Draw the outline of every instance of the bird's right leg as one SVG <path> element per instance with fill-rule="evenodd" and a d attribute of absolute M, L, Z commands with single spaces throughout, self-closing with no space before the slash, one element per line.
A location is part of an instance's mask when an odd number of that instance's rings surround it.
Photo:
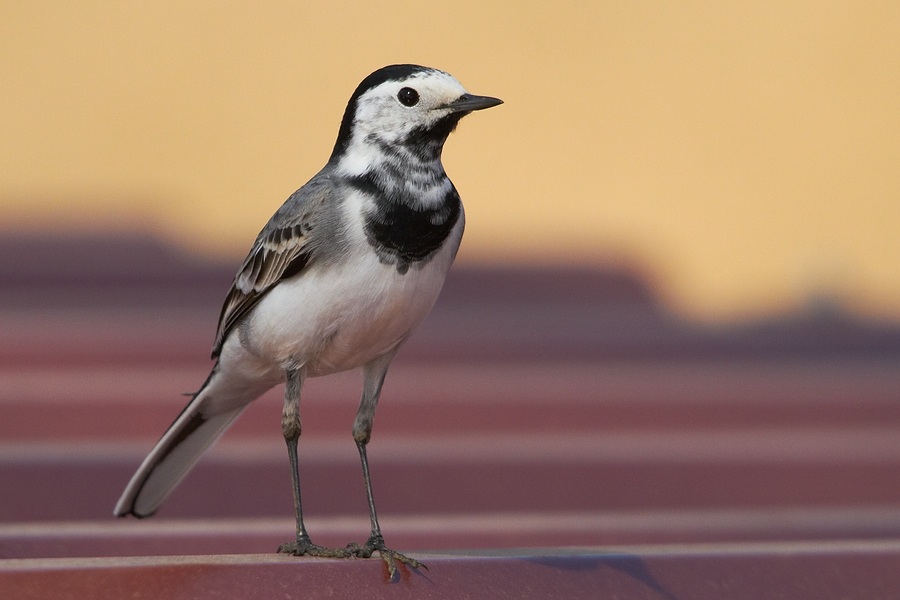
<path fill-rule="evenodd" d="M 321 557 L 346 558 L 351 554 L 345 549 L 329 549 L 312 543 L 304 525 L 299 481 L 298 462 L 298 442 L 301 431 L 301 422 L 299 412 L 299 402 L 305 371 L 301 369 L 287 369 L 286 380 L 285 398 L 282 416 L 282 431 L 287 445 L 291 472 L 292 484 L 296 521 L 296 541 L 279 545 L 278 552 L 300 556 L 305 555 Z"/>
<path fill-rule="evenodd" d="M 355 556 L 361 558 L 370 558 L 374 551 L 378 551 L 381 558 L 387 565 L 390 579 L 393 580 L 397 571 L 397 563 L 405 564 L 417 569 L 423 567 L 427 569 L 421 562 L 386 547 L 380 528 L 374 501 L 366 449 L 371 436 L 375 411 L 387 370 L 394 355 L 393 352 L 370 363 L 364 367 L 364 386 L 363 393 L 353 428 L 353 434 L 359 453 L 370 514 L 371 535 L 363 545 L 352 542 L 346 547 Z"/>

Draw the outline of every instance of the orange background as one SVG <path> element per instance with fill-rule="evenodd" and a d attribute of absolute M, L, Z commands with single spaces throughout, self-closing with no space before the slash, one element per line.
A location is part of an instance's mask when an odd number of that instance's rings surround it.
<path fill-rule="evenodd" d="M 797 307 L 812 295 L 828 295 L 857 311 L 900 320 L 900 5 L 895 2 L 602 3 L 470 2 L 322 3 L 183 2 L 115 3 L 86 0 L 78 3 L 4 2 L 0 7 L 0 233 L 21 229 L 39 231 L 151 230 L 194 250 L 239 258 L 279 203 L 325 164 L 348 96 L 365 75 L 386 63 L 414 62 L 448 70 L 472 92 L 502 97 L 506 105 L 465 119 L 448 144 L 444 163 L 466 203 L 468 226 L 460 262 L 636 263 L 651 274 L 668 301 L 684 315 L 709 319 L 753 316 Z"/>

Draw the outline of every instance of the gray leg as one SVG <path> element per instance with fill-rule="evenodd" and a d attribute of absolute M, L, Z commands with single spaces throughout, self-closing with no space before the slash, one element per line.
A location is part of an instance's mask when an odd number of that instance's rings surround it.
<path fill-rule="evenodd" d="M 287 445 L 291 472 L 293 495 L 296 519 L 296 541 L 283 544 L 278 548 L 278 552 L 292 554 L 296 556 L 307 555 L 325 557 L 347 557 L 351 554 L 345 549 L 329 549 L 313 544 L 310 539 L 304 525 L 299 481 L 298 462 L 298 442 L 301 431 L 301 422 L 299 412 L 299 405 L 300 393 L 306 372 L 302 369 L 291 369 L 286 372 L 286 383 L 285 398 L 282 416 L 282 431 Z"/>
<path fill-rule="evenodd" d="M 387 563 L 392 580 L 396 573 L 396 561 L 417 568 L 426 566 L 416 560 L 407 557 L 386 547 L 379 526 L 373 495 L 366 450 L 371 434 L 375 413 L 383 382 L 394 353 L 392 353 L 364 366 L 364 387 L 362 397 L 353 428 L 353 434 L 360 456 L 370 515 L 371 533 L 369 538 L 363 546 L 353 543 L 347 547 L 356 557 L 369 558 L 377 550 L 382 559 Z"/>

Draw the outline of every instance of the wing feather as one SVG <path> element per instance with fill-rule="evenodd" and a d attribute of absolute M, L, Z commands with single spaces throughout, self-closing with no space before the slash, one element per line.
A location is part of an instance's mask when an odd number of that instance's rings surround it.
<path fill-rule="evenodd" d="M 218 358 L 226 337 L 269 291 L 282 280 L 300 274 L 313 258 L 315 245 L 310 243 L 315 237 L 318 222 L 322 220 L 322 209 L 330 195 L 330 186 L 309 183 L 289 198 L 261 232 L 238 272 L 228 293 L 221 313 L 211 358 Z"/>

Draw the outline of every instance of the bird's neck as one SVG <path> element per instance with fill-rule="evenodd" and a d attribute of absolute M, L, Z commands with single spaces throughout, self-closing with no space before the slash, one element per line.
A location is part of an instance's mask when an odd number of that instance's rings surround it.
<path fill-rule="evenodd" d="M 439 157 L 427 161 L 413 155 L 402 146 L 392 147 L 377 146 L 369 154 L 368 165 L 355 174 L 343 173 L 344 181 L 369 199 L 371 203 L 365 213 L 365 232 L 369 242 L 382 263 L 394 265 L 401 274 L 406 273 L 412 264 L 427 262 L 443 244 L 452 231 L 462 212 L 460 199 L 452 183 L 446 175 Z"/>
<path fill-rule="evenodd" d="M 377 204 L 387 203 L 397 205 L 404 205 L 417 210 L 437 208 L 444 204 L 448 193 L 453 187 L 444 170 L 439 153 L 435 156 L 424 156 L 412 151 L 405 145 L 393 146 L 376 141 L 368 144 L 366 150 L 355 156 L 349 155 L 338 165 L 338 172 L 355 187 L 373 197 Z"/>

